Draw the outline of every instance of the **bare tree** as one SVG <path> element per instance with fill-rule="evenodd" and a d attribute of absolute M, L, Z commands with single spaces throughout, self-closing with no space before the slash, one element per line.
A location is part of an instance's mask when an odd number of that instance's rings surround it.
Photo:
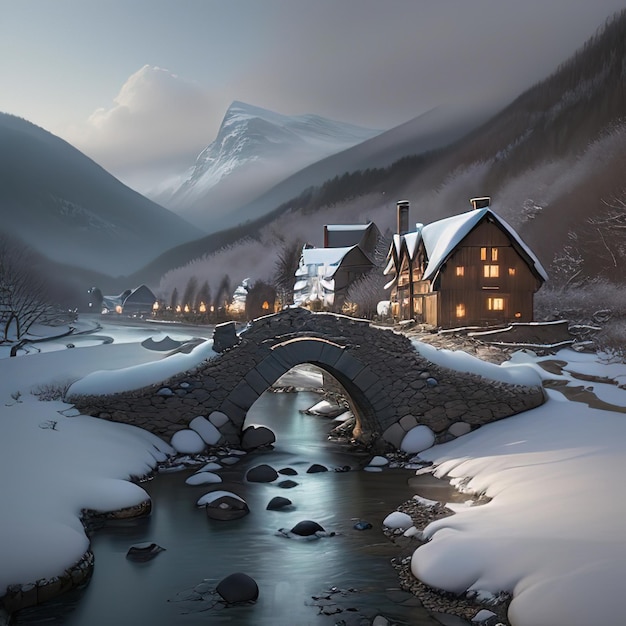
<path fill-rule="evenodd" d="M 387 294 L 383 288 L 388 279 L 384 276 L 379 268 L 375 268 L 356 281 L 349 287 L 346 296 L 346 303 L 344 306 L 345 310 L 351 311 L 357 316 L 370 319 L 377 313 L 377 305 L 379 301 L 386 299 Z"/>
<path fill-rule="evenodd" d="M 47 283 L 43 275 L 37 268 L 37 257 L 33 251 L 22 244 L 17 243 L 6 236 L 0 234 L 0 316 L 1 330 L 0 341 L 21 341 L 34 323 L 54 313 L 55 307 L 50 303 L 47 292 Z"/>
<path fill-rule="evenodd" d="M 176 309 L 179 303 L 178 301 L 179 297 L 177 288 L 174 288 L 171 294 L 170 301 L 170 308 L 172 311 L 176 311 Z"/>
<path fill-rule="evenodd" d="M 284 242 L 278 252 L 274 270 L 273 283 L 280 301 L 283 305 L 293 303 L 293 291 L 296 280 L 295 273 L 298 267 L 302 249 L 304 244 L 301 240 L 297 239 L 290 243 Z"/>
<path fill-rule="evenodd" d="M 211 292 L 209 284 L 207 280 L 205 280 L 200 287 L 196 295 L 195 307 L 199 311 L 202 305 L 208 308 L 210 305 L 211 296 Z"/>
<path fill-rule="evenodd" d="M 194 308 L 196 292 L 197 292 L 198 282 L 197 277 L 194 275 L 189 278 L 183 294 L 181 305 L 186 312 L 188 307 L 190 310 Z"/>

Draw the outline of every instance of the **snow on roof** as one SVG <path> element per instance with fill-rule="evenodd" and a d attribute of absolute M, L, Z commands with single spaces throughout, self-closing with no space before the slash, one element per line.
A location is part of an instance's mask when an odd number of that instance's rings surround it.
<path fill-rule="evenodd" d="M 513 240 L 517 242 L 531 260 L 537 272 L 543 279 L 547 281 L 547 274 L 536 256 L 521 239 L 514 229 L 487 207 L 485 207 L 440 220 L 424 226 L 421 230 L 421 235 L 428 257 L 428 263 L 423 276 L 424 280 L 433 279 L 456 247 L 482 219 L 489 215 L 506 230 Z"/>
<path fill-rule="evenodd" d="M 414 259 L 419 243 L 422 239 L 421 233 L 421 229 L 419 229 L 414 232 L 406 233 L 404 236 L 404 240 L 406 244 L 408 253 L 410 258 Z"/>
<path fill-rule="evenodd" d="M 340 224 L 326 225 L 327 231 L 333 231 L 337 232 L 342 231 L 365 231 L 373 224 L 370 222 L 366 224 L 346 224 L 342 225 Z"/>
<path fill-rule="evenodd" d="M 355 246 L 338 248 L 312 248 L 304 249 L 302 253 L 302 260 L 305 265 L 326 265 L 331 266 L 338 265 L 349 252 L 359 246 Z"/>

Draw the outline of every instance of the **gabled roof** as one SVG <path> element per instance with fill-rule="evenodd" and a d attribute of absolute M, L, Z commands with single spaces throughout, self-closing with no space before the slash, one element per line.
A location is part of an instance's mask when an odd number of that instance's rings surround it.
<path fill-rule="evenodd" d="M 368 257 L 363 252 L 357 244 L 351 247 L 335 248 L 307 248 L 303 249 L 301 257 L 300 266 L 296 272 L 296 277 L 304 276 L 308 274 L 305 268 L 312 266 L 324 266 L 324 277 L 328 279 L 333 277 L 335 273 L 347 256 L 354 252 L 356 257 L 359 257 L 364 262 L 371 263 Z M 352 261 L 356 260 L 353 257 Z"/>
<path fill-rule="evenodd" d="M 330 224 L 325 226 L 327 242 L 327 247 L 346 247 L 356 245 L 360 245 L 363 250 L 367 253 L 373 252 L 379 233 L 377 226 L 372 222 L 364 224 Z"/>
<path fill-rule="evenodd" d="M 428 260 L 422 279 L 432 281 L 459 244 L 479 223 L 485 219 L 493 220 L 510 238 L 527 260 L 537 275 L 545 281 L 547 277 L 547 273 L 538 259 L 513 228 L 489 208 L 485 207 L 436 221 L 424 226 L 419 225 L 416 231 L 403 235 L 401 239 L 406 247 L 406 253 L 412 261 L 422 241 L 424 246 Z M 396 262 L 400 259 L 401 253 L 397 246 L 402 244 L 396 240 L 394 235 L 394 245 L 397 256 Z M 390 273 L 393 267 L 393 259 L 391 259 L 384 273 Z"/>

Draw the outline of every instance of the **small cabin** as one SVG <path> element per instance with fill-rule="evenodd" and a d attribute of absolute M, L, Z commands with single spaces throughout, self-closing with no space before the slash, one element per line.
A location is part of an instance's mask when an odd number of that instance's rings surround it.
<path fill-rule="evenodd" d="M 484 326 L 533 321 L 533 295 L 548 277 L 537 258 L 512 227 L 490 209 L 490 197 L 472 198 L 472 210 L 425 225 L 417 224 L 415 231 L 407 232 L 408 214 L 408 201 L 398 202 L 398 233 L 394 236 L 384 273 L 392 278 L 385 286 L 390 289 L 392 314 L 399 319 L 411 319 L 437 327 Z"/>

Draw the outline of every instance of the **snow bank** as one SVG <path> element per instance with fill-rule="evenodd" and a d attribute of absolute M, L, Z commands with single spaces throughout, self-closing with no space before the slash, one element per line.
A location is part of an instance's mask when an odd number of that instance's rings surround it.
<path fill-rule="evenodd" d="M 194 348 L 189 354 L 179 353 L 174 354 L 160 360 L 115 370 L 102 370 L 93 372 L 72 384 L 68 391 L 68 397 L 84 395 L 105 395 L 133 390 L 159 383 L 173 376 L 198 366 L 202 361 L 212 358 L 218 354 L 212 350 L 213 343 L 209 339 Z"/>
<path fill-rule="evenodd" d="M 541 377 L 533 367 L 527 364 L 519 364 L 505 363 L 499 365 L 483 361 L 463 351 L 453 351 L 445 349 L 438 349 L 433 346 L 416 340 L 412 340 L 413 347 L 422 357 L 439 366 L 458 371 L 480 376 L 486 379 L 515 385 L 530 386 L 536 386 L 541 385 Z"/>
<path fill-rule="evenodd" d="M 582 626 L 617 623 L 623 612 L 621 593 L 618 588 L 626 576 L 626 544 L 623 539 L 623 519 L 626 509 L 617 484 L 626 473 L 626 421 L 622 414 L 591 409 L 579 403 L 564 401 L 550 391 L 548 402 L 537 409 L 488 425 L 452 442 L 421 452 L 420 457 L 436 464 L 435 476 L 449 476 L 466 491 L 483 493 L 494 499 L 487 504 L 459 510 L 454 516 L 432 522 L 423 533 L 432 540 L 415 551 L 412 560 L 412 572 L 427 584 L 456 593 L 472 590 L 496 594 L 504 589 L 514 593 L 509 615 L 516 626 Z"/>
<path fill-rule="evenodd" d="M 85 416 L 65 417 L 58 412 L 70 406 L 59 402 L 29 402 L 3 406 L 0 422 L 0 462 L 2 514 L 0 520 L 0 596 L 9 584 L 32 582 L 56 575 L 79 560 L 89 545 L 79 515 L 83 508 L 104 512 L 136 505 L 148 498 L 142 487 L 127 481 L 132 476 L 146 475 L 172 449 L 156 436 L 134 427 Z"/>

